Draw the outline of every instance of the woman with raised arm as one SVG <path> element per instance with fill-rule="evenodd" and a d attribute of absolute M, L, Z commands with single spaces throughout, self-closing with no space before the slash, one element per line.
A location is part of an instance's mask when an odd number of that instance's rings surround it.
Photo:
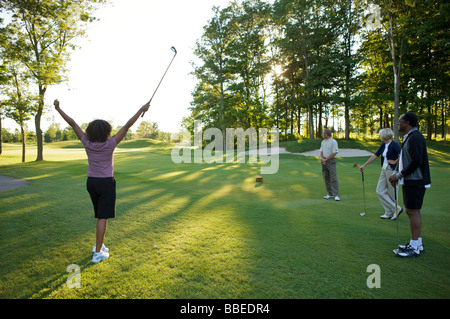
<path fill-rule="evenodd" d="M 103 120 L 95 120 L 90 123 L 84 133 L 78 124 L 61 109 L 58 100 L 54 100 L 54 104 L 55 108 L 63 118 L 74 130 L 77 136 L 84 145 L 88 158 L 87 189 L 90 195 L 94 208 L 95 218 L 97 218 L 96 235 L 96 242 L 92 250 L 93 255 L 92 262 L 95 263 L 109 258 L 109 250 L 103 243 L 109 218 L 115 218 L 116 196 L 116 183 L 114 176 L 113 152 L 117 146 L 123 139 L 130 128 L 136 122 L 140 115 L 149 110 L 149 102 L 142 106 L 138 111 L 114 136 L 110 137 L 111 129 L 111 125 L 107 122 Z"/>

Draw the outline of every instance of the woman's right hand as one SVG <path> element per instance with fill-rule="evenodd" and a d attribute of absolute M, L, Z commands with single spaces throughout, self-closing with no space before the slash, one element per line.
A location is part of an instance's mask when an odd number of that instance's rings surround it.
<path fill-rule="evenodd" d="M 148 111 L 148 110 L 150 106 L 150 102 L 148 102 L 141 107 L 141 111 L 144 112 Z"/>

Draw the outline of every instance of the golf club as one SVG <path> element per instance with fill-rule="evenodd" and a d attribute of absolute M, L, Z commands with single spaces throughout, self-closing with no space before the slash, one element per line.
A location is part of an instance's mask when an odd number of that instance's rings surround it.
<path fill-rule="evenodd" d="M 360 212 L 360 216 L 364 216 L 366 213 L 366 207 L 365 192 L 365 186 L 364 177 L 364 173 L 362 170 L 361 174 L 362 172 L 362 176 L 363 192 L 364 208 L 364 210 L 361 214 Z"/>
<path fill-rule="evenodd" d="M 163 76 L 160 81 L 151 98 L 148 103 L 150 103 L 152 100 L 161 83 L 165 76 L 172 63 L 174 59 L 177 54 L 177 51 L 173 45 L 171 48 L 171 49 L 174 53 L 174 55 L 172 59 Z M 143 112 L 141 116 L 142 117 L 144 116 L 145 112 Z"/>
<path fill-rule="evenodd" d="M 399 252 L 400 241 L 399 238 L 399 231 L 398 218 L 399 220 L 398 211 L 398 195 L 397 191 L 398 181 L 393 185 L 394 189 L 395 209 L 395 213 L 397 228 L 397 249 L 394 249 L 393 251 L 397 256 Z M 398 168 L 399 164 L 399 162 L 398 162 L 394 170 L 394 172 L 396 172 Z"/>
<path fill-rule="evenodd" d="M 398 203 L 397 189 L 397 185 L 398 184 L 394 185 L 394 189 L 395 207 L 395 212 L 397 228 L 397 249 L 394 249 L 393 251 L 397 256 L 399 252 L 400 241 L 399 239 L 399 235 L 398 214 L 398 207 L 397 209 Z"/>

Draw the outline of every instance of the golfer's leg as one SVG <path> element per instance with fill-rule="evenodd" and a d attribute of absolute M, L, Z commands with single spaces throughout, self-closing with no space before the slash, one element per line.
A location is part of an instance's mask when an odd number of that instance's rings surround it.
<path fill-rule="evenodd" d="M 107 219 L 99 219 L 97 220 L 96 237 L 96 252 L 100 252 L 101 249 L 103 244 L 104 237 L 106 232 L 107 224 Z"/>
<path fill-rule="evenodd" d="M 412 240 L 418 240 L 419 237 L 421 237 L 421 232 L 422 218 L 419 209 L 410 209 L 406 208 L 406 212 L 409 217 L 410 221 L 411 237 Z"/>
<path fill-rule="evenodd" d="M 334 196 L 339 196 L 339 186 L 337 176 L 337 172 L 336 161 L 335 159 L 331 159 L 329 165 L 330 183 L 330 187 L 332 192 L 331 195 Z"/>
<path fill-rule="evenodd" d="M 401 208 L 402 209 L 400 205 L 398 203 L 398 184 L 394 187 L 389 181 L 389 176 L 391 176 L 393 172 L 391 169 L 387 169 L 385 179 L 386 177 L 387 193 L 389 197 L 389 200 L 392 206 L 393 211 L 394 213 L 397 205 L 397 212 L 400 212 Z M 397 203 L 396 200 L 396 195 L 395 195 L 397 192 Z"/>
<path fill-rule="evenodd" d="M 387 175 L 387 170 L 382 169 L 380 175 L 376 190 L 377 195 L 381 204 L 388 215 L 392 217 L 395 212 L 395 204 L 394 189 L 388 180 L 389 175 Z"/>
<path fill-rule="evenodd" d="M 332 195 L 332 190 L 330 184 L 330 177 L 328 169 L 326 165 L 322 165 L 322 170 L 323 178 L 324 180 L 327 193 L 327 195 Z"/>

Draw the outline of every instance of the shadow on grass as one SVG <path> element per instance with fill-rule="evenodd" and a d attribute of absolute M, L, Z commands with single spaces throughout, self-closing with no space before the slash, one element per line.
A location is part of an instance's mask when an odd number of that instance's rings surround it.
<path fill-rule="evenodd" d="M 35 299 L 43 299 L 51 297 L 51 295 L 56 293 L 64 287 L 62 286 L 68 285 L 67 281 L 72 273 L 65 271 L 45 283 L 41 285 L 41 289 L 37 291 L 21 297 L 21 298 L 28 299 L 32 298 Z M 95 265 L 92 261 L 92 254 L 91 256 L 86 257 L 78 263 L 74 264 L 79 267 L 81 275 L 85 271 L 91 267 Z M 70 288 L 73 289 L 78 289 L 76 288 Z"/>
<path fill-rule="evenodd" d="M 246 234 L 237 234 L 241 253 L 235 260 L 223 261 L 230 264 L 231 274 L 225 273 L 221 276 L 225 282 L 243 285 L 243 291 L 232 296 L 209 290 L 215 285 L 206 274 L 202 283 L 205 287 L 199 289 L 194 278 L 202 278 L 199 274 L 202 262 L 184 269 L 188 274 L 176 274 L 165 288 L 169 298 L 187 298 L 198 297 L 192 291 L 217 298 L 313 298 L 368 296 L 378 296 L 359 285 L 368 277 L 364 269 L 373 259 L 402 268 L 399 260 L 388 261 L 374 246 L 393 234 L 393 227 L 376 224 L 370 218 L 359 218 L 360 192 L 360 176 L 351 166 L 354 159 L 341 160 L 338 173 L 346 176 L 341 203 L 327 202 L 322 199 L 323 186 L 319 170 L 314 174 L 318 160 L 283 154 L 279 174 L 264 177 L 264 183 L 255 183 L 259 166 L 224 164 L 173 164 L 166 149 L 116 154 L 116 175 L 118 191 L 117 207 L 119 221 L 113 227 L 118 230 L 111 239 L 118 245 L 130 244 L 139 249 L 139 237 L 144 235 L 147 243 L 150 236 L 163 239 L 170 233 L 182 232 L 187 237 L 192 234 L 185 227 L 193 222 L 206 218 L 211 211 L 222 206 L 227 208 L 221 221 L 237 220 Z M 0 278 L 5 278 L 8 271 L 28 268 L 29 261 L 54 249 L 52 242 L 58 241 L 62 246 L 95 231 L 83 219 L 93 218 L 91 203 L 85 188 L 86 161 L 48 162 L 2 168 L 14 170 L 18 176 L 33 178 L 32 188 L 28 191 L 19 191 L 9 198 L 0 196 L 2 231 L 6 239 L 1 245 L 3 259 L 13 258 L 15 249 L 27 246 L 21 260 L 2 269 Z M 211 246 L 221 245 L 222 236 L 236 236 L 236 234 L 212 233 L 221 229 L 218 224 L 191 238 L 184 238 L 184 243 L 171 243 L 180 254 L 179 258 L 199 254 L 197 250 L 190 252 L 191 246 L 201 246 L 205 240 Z M 35 291 L 22 296 L 18 291 L 11 295 L 22 298 L 52 298 L 52 292 L 62 290 L 67 272 L 56 272 L 51 280 L 36 283 Z M 367 173 L 367 187 L 374 188 L 379 167 L 373 164 L 373 171 Z M 153 262 L 143 258 L 135 258 L 133 267 L 146 270 L 145 266 Z M 91 269 L 90 257 L 83 257 L 78 264 L 83 271 Z M 438 240 L 432 240 L 433 249 L 449 250 Z M 168 271 L 177 272 L 176 261 L 167 261 Z M 45 207 L 35 206 L 36 196 L 45 199 Z M 431 267 L 436 257 L 432 257 L 418 268 Z M 368 196 L 369 206 L 378 206 L 377 198 Z M 188 288 L 181 293 L 176 289 L 180 282 Z M 403 234 L 408 234 L 406 218 L 402 222 Z M 26 236 L 14 237 L 18 232 L 25 232 Z M 77 228 L 77 232 L 66 234 L 72 228 Z M 68 210 L 61 217 L 60 209 Z M 46 213 L 51 221 L 41 217 Z M 437 281 L 427 276 L 424 280 Z M 386 288 L 384 297 L 391 293 Z M 30 276 L 37 275 L 30 269 Z M 401 279 L 393 281 L 400 285 Z M 352 209 L 356 211 L 354 219 Z"/>

